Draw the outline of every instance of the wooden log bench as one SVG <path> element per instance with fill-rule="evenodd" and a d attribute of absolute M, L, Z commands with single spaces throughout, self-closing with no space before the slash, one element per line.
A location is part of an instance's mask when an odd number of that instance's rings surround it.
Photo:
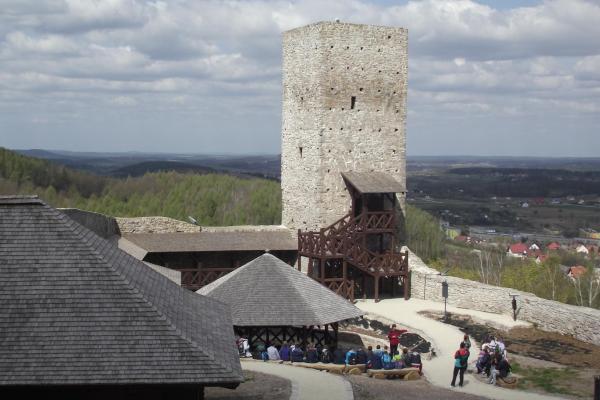
<path fill-rule="evenodd" d="M 377 379 L 397 378 L 405 380 L 416 380 L 420 379 L 420 376 L 418 368 L 402 368 L 404 369 L 399 369 L 383 370 L 385 369 L 377 370 L 368 370 L 367 372 L 368 376 Z"/>
<path fill-rule="evenodd" d="M 300 363 L 296 362 L 292 364 L 292 365 L 313 369 L 325 371 L 332 373 L 339 374 L 347 374 L 358 375 L 366 372 L 366 364 L 349 365 L 328 363 Z"/>
<path fill-rule="evenodd" d="M 496 382 L 497 385 L 504 388 L 510 389 L 514 389 L 516 388 L 518 383 L 518 379 L 516 376 L 512 375 L 504 378 L 497 377 Z"/>
<path fill-rule="evenodd" d="M 295 362 L 290 365 L 292 365 L 312 369 L 318 370 L 325 371 L 336 374 L 342 374 L 346 372 L 346 367 L 344 364 L 322 363 L 305 363 Z"/>

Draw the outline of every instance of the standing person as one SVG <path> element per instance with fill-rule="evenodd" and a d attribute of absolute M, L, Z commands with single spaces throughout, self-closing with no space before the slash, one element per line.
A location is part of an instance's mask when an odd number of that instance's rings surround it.
<path fill-rule="evenodd" d="M 455 353 L 454 357 L 455 361 L 454 363 L 453 378 L 451 384 L 452 387 L 455 387 L 456 377 L 460 372 L 460 377 L 459 386 L 462 387 L 464 382 L 464 374 L 467 368 L 467 364 L 469 355 L 469 351 L 464 347 L 466 347 L 464 342 L 460 342 L 460 347 Z"/>
<path fill-rule="evenodd" d="M 396 353 L 399 343 L 401 333 L 402 334 L 408 331 L 406 330 L 398 330 L 396 324 L 393 324 L 387 336 L 389 340 L 390 344 L 390 353 L 392 356 Z"/>
<path fill-rule="evenodd" d="M 463 342 L 465 343 L 465 348 L 469 351 L 470 351 L 471 343 L 470 338 L 468 334 L 465 334 L 463 338 Z"/>

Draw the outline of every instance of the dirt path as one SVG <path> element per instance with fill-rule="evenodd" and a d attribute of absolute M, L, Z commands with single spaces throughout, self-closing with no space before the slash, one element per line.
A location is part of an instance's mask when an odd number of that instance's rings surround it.
<path fill-rule="evenodd" d="M 353 388 L 355 400 L 383 400 L 387 399 L 402 400 L 427 399 L 446 400 L 483 400 L 487 398 L 467 394 L 453 390 L 439 388 L 432 385 L 424 380 L 411 381 L 391 380 L 382 380 L 374 379 L 363 376 L 354 375 L 346 377 L 351 383 Z"/>
<path fill-rule="evenodd" d="M 279 377 L 260 373 L 252 371 L 244 371 L 244 377 L 245 381 L 234 390 L 218 387 L 211 387 L 205 388 L 205 400 L 274 400 L 289 399 L 292 392 L 292 386 L 289 380 Z"/>
<path fill-rule="evenodd" d="M 242 366 L 243 370 L 255 371 L 280 377 L 290 380 L 292 384 L 291 400 L 353 400 L 354 396 L 350 383 L 342 377 L 325 372 L 288 365 L 251 360 L 242 360 Z"/>
<path fill-rule="evenodd" d="M 452 357 L 462 339 L 463 333 L 456 327 L 442 323 L 419 314 L 420 311 L 433 310 L 438 311 L 443 310 L 443 304 L 415 299 L 407 301 L 400 299 L 388 299 L 375 304 L 372 300 L 359 301 L 356 305 L 363 310 L 381 316 L 386 319 L 397 322 L 429 340 L 436 351 L 437 357 L 424 362 L 424 372 L 431 384 L 447 389 L 450 383 L 453 365 Z M 518 400 L 538 400 L 555 399 L 557 397 L 527 392 L 505 389 L 480 382 L 468 373 L 465 377 L 466 385 L 462 388 L 452 389 L 460 392 L 495 399 Z M 479 312 L 473 312 L 479 319 L 488 320 L 494 324 L 510 328 L 516 325 L 508 316 Z M 457 309 L 449 307 L 450 311 L 469 314 L 470 310 Z M 473 347 L 477 347 L 477 343 L 473 343 Z"/>

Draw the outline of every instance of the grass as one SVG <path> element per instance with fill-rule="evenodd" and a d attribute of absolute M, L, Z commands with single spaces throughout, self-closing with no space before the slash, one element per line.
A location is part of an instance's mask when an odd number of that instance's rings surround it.
<path fill-rule="evenodd" d="M 513 373 L 520 375 L 518 386 L 521 389 L 525 390 L 533 388 L 542 390 L 548 393 L 568 395 L 580 397 L 585 395 L 572 389 L 569 384 L 578 379 L 578 371 L 571 368 L 536 368 L 528 367 L 524 368 L 515 362 L 511 364 Z"/>

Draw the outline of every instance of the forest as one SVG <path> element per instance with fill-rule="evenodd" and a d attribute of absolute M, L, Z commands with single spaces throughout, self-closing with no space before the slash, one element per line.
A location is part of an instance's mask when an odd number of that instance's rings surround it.
<path fill-rule="evenodd" d="M 62 166 L 48 161 L 25 156 L 0 148 L 0 194 L 36 194 L 53 207 L 74 207 L 115 216 L 125 216 L 129 217 L 159 215 L 184 220 L 190 215 L 202 225 L 273 224 L 279 224 L 281 216 L 281 198 L 279 183 L 269 180 L 210 173 L 206 174 L 183 173 L 174 171 L 149 173 L 137 177 L 117 178 L 100 176 Z"/>

